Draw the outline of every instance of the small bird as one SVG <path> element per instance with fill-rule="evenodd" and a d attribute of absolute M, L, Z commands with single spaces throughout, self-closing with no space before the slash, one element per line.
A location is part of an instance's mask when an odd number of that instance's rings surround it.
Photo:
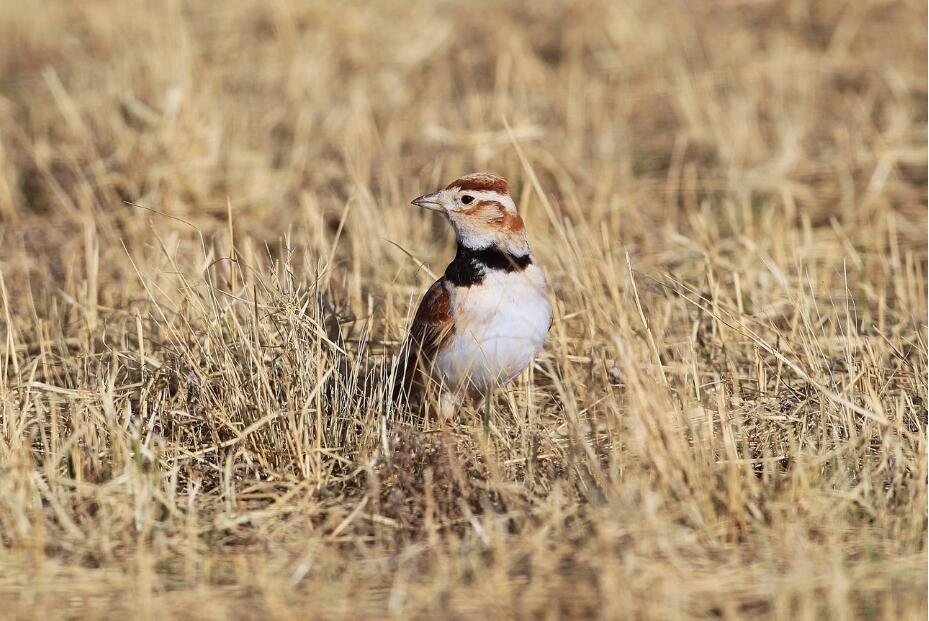
<path fill-rule="evenodd" d="M 553 318 L 544 273 L 534 262 L 527 239 L 524 223 L 517 211 L 505 180 L 490 173 L 473 173 L 455 180 L 442 190 L 415 198 L 411 204 L 442 213 L 448 219 L 458 237 L 456 255 L 441 277 L 428 289 L 419 306 L 407 339 L 405 364 L 399 375 L 400 385 L 411 401 L 419 400 L 430 385 L 438 388 L 437 400 L 441 416 L 449 419 L 463 396 L 489 396 L 494 389 L 510 382 L 527 368 L 542 348 Z"/>

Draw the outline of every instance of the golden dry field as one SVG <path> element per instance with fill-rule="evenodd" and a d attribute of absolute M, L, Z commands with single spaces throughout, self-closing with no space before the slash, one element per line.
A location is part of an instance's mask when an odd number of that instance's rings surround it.
<path fill-rule="evenodd" d="M 419 2 L 7 0 L 0 2 L 0 619 L 924 619 L 927 609 L 927 7 L 917 0 Z M 397 352 L 420 296 L 453 255 L 454 234 L 438 216 L 409 205 L 410 199 L 477 169 L 507 176 L 555 296 L 555 320 L 543 353 L 529 372 L 496 396 L 488 426 L 478 406 L 466 406 L 452 425 L 424 419 L 388 401 Z"/>

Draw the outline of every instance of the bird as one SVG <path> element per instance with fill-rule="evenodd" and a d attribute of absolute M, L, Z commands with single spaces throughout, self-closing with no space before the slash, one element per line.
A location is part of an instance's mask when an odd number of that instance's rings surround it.
<path fill-rule="evenodd" d="M 440 213 L 450 224 L 456 235 L 456 253 L 442 276 L 431 285 L 422 298 L 406 339 L 402 367 L 397 374 L 399 390 L 411 403 L 425 403 L 429 394 L 443 419 L 452 418 L 458 406 L 467 398 L 483 397 L 489 410 L 491 393 L 510 382 L 528 368 L 542 348 L 552 324 L 550 292 L 543 270 L 537 265 L 528 243 L 524 221 L 518 213 L 506 180 L 494 174 L 482 172 L 465 175 L 448 184 L 444 189 L 414 198 L 410 204 Z"/>

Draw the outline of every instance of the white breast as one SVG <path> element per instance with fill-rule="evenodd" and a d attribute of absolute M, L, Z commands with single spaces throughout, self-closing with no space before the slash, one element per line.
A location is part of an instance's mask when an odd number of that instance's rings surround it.
<path fill-rule="evenodd" d="M 551 322 L 551 307 L 547 297 L 547 287 L 542 271 L 534 264 L 524 270 L 510 272 L 490 271 L 480 285 L 454 288 L 450 294 L 455 329 L 449 343 L 437 356 L 436 362 L 449 389 L 461 389 L 470 386 L 481 392 L 506 384 L 528 367 L 542 347 Z"/>

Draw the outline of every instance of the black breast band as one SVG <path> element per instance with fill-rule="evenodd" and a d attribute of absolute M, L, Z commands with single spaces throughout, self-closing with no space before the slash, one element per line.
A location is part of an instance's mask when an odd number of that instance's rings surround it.
<path fill-rule="evenodd" d="M 532 263 L 530 254 L 519 256 L 504 252 L 495 247 L 476 250 L 468 248 L 459 243 L 457 249 L 455 257 L 446 269 L 445 276 L 453 285 L 469 287 L 476 284 L 480 284 L 489 270 L 501 270 L 505 272 L 521 271 Z"/>

